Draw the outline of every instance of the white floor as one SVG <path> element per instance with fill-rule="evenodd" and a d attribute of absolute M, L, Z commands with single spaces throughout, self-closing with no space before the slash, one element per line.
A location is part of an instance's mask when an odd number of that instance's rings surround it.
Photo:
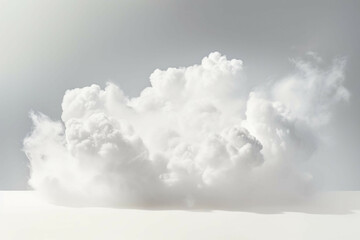
<path fill-rule="evenodd" d="M 309 240 L 313 239 L 320 240 L 360 240 L 360 192 L 334 192 L 322 193 L 308 203 L 297 206 L 276 208 L 256 209 L 247 212 L 231 211 L 168 211 L 130 210 L 103 208 L 69 208 L 50 205 L 41 201 L 34 192 L 0 192 L 0 240 L 88 240 L 99 239 L 103 240 L 122 239 L 169 239 L 203 239 L 207 240 L 214 239 L 218 240 L 239 239 L 259 239 L 263 240 L 272 239 L 279 240 L 284 239 L 289 240 L 304 239 Z"/>

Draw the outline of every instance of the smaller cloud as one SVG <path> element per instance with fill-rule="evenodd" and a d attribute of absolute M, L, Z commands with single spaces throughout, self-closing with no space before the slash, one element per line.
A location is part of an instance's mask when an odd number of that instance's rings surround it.
<path fill-rule="evenodd" d="M 323 60 L 319 54 L 315 52 L 311 51 L 309 51 L 305 54 L 310 57 L 315 61 L 318 63 L 322 63 L 323 61 Z"/>

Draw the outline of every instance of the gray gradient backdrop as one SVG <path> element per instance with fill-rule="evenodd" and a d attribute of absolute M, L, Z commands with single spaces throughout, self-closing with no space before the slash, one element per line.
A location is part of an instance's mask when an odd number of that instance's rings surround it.
<path fill-rule="evenodd" d="M 54 119 L 60 119 L 62 98 L 66 89 L 85 86 L 94 83 L 104 86 L 105 82 L 110 80 L 121 86 L 128 95 L 135 96 L 145 87 L 149 85 L 148 77 L 154 69 L 190 65 L 200 62 L 201 58 L 216 50 L 232 58 L 243 59 L 250 79 L 260 82 L 278 78 L 290 72 L 294 68 L 289 62 L 289 58 L 302 56 L 308 51 L 316 51 L 326 60 L 336 57 L 347 56 L 346 85 L 352 93 L 350 104 L 340 104 L 328 133 L 333 137 L 326 149 L 322 149 L 309 163 L 317 184 L 326 189 L 351 190 L 360 189 L 360 109 L 359 104 L 360 76 L 360 1 L 268 1 L 158 0 L 136 1 L 132 0 L 106 1 L 42 0 L 34 1 L 0 0 L 0 190 L 11 189 L 26 189 L 29 173 L 27 160 L 21 150 L 22 140 L 32 127 L 28 115 L 29 110 L 41 111 Z"/>

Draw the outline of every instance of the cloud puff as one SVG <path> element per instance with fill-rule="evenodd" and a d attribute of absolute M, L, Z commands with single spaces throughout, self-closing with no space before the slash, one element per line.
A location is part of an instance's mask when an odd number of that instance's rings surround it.
<path fill-rule="evenodd" d="M 300 164 L 310 158 L 318 142 L 318 129 L 324 127 L 329 122 L 332 106 L 338 102 L 349 98 L 349 94 L 342 84 L 344 80 L 344 60 L 337 60 L 328 68 L 323 69 L 314 63 L 294 59 L 296 72 L 280 81 L 264 86 L 255 86 L 245 77 L 242 60 L 229 60 L 217 51 L 202 59 L 201 64 L 182 68 L 170 68 L 164 71 L 156 69 L 150 76 L 151 87 L 145 88 L 138 97 L 129 98 L 115 85 L 109 82 L 104 90 L 96 85 L 66 91 L 62 105 L 62 121 L 54 121 L 42 114 L 31 113 L 34 125 L 33 131 L 24 140 L 24 150 L 30 161 L 31 172 L 30 185 L 51 200 L 60 204 L 133 207 L 159 206 L 194 207 L 210 206 L 214 207 L 239 206 L 298 198 L 311 191 L 311 175 L 300 170 Z"/>

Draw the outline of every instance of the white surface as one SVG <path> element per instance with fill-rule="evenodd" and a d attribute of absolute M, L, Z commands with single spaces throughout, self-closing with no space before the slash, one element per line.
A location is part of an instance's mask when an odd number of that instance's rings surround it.
<path fill-rule="evenodd" d="M 0 192 L 0 240 L 51 240 L 56 239 L 77 240 L 84 239 L 88 240 L 97 239 L 109 240 L 114 239 L 211 239 L 259 239 L 294 240 L 298 239 L 337 240 L 343 239 L 350 240 L 360 239 L 360 192 L 331 192 L 321 194 L 307 203 L 300 206 L 255 209 L 249 212 L 229 211 L 169 211 L 131 210 L 104 208 L 73 208 L 54 206 L 43 202 L 32 192 Z"/>

